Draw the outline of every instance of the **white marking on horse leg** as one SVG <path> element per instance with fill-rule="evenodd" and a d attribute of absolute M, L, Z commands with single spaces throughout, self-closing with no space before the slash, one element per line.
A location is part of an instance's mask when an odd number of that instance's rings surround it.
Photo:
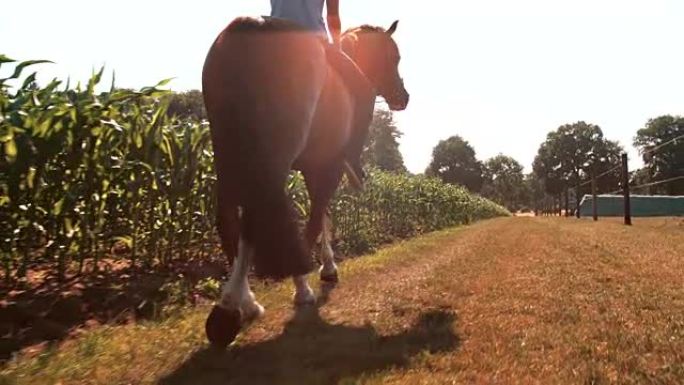
<path fill-rule="evenodd" d="M 249 287 L 248 276 L 253 250 L 241 237 L 238 246 L 238 255 L 234 263 L 233 270 L 229 280 L 223 287 L 221 299 L 219 306 L 225 309 L 232 310 L 240 308 L 243 314 L 243 319 L 250 320 L 257 318 L 264 312 L 263 307 L 257 303 L 254 296 Z"/>
<path fill-rule="evenodd" d="M 308 305 L 315 304 L 316 298 L 313 291 L 309 285 L 307 279 L 307 275 L 303 275 L 294 277 L 293 278 L 293 282 L 295 286 L 296 292 L 295 290 L 294 301 L 295 305 Z"/>
<path fill-rule="evenodd" d="M 249 285 L 245 277 L 245 283 L 243 284 L 247 287 L 243 291 L 243 295 L 241 303 L 241 309 L 243 314 L 243 318 L 245 321 L 250 322 L 262 317 L 265 311 L 263 306 L 257 302 L 254 293 L 249 289 Z"/>
<path fill-rule="evenodd" d="M 325 281 L 330 280 L 335 281 L 337 280 L 338 268 L 334 260 L 334 253 L 330 243 L 332 236 L 330 229 L 329 219 L 326 217 L 323 222 L 323 227 L 321 237 L 321 259 L 322 265 L 319 272 L 321 278 Z"/>

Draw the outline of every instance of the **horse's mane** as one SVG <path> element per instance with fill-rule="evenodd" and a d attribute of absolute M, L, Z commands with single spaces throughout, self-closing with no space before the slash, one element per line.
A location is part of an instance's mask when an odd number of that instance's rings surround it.
<path fill-rule="evenodd" d="M 347 29 L 343 34 L 343 35 L 354 34 L 366 32 L 387 32 L 384 28 L 376 26 L 368 25 L 366 25 L 368 24 L 353 28 Z"/>

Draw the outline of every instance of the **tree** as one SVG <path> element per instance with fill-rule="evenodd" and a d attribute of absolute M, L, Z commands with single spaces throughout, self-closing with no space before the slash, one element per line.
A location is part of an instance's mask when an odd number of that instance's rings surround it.
<path fill-rule="evenodd" d="M 483 183 L 481 192 L 483 196 L 496 202 L 513 212 L 518 211 L 524 204 L 526 184 L 525 183 L 522 165 L 510 156 L 500 154 L 484 162 L 483 175 Z"/>
<path fill-rule="evenodd" d="M 208 119 L 207 118 L 202 92 L 198 90 L 192 90 L 184 92 L 178 93 L 173 93 L 168 96 L 169 100 L 169 106 L 167 112 L 168 116 L 175 116 L 182 119 L 191 119 L 199 121 Z"/>
<path fill-rule="evenodd" d="M 640 149 L 648 174 L 648 179 L 652 181 L 660 181 L 684 175 L 684 138 L 674 141 L 673 140 L 684 135 L 684 117 L 678 116 L 665 115 L 648 121 L 645 127 L 637 131 L 633 144 Z M 684 195 L 684 179 L 681 179 L 653 187 L 653 192 L 671 195 Z"/>
<path fill-rule="evenodd" d="M 377 110 L 374 115 L 374 118 L 369 130 L 369 136 L 362 154 L 362 160 L 363 164 L 386 171 L 403 173 L 407 171 L 403 161 L 403 157 L 399 150 L 399 146 L 398 139 L 403 135 L 398 129 L 394 120 L 391 112 L 386 110 Z"/>
<path fill-rule="evenodd" d="M 549 133 L 546 140 L 540 147 L 533 164 L 534 171 L 538 178 L 543 181 L 545 190 L 549 194 L 556 197 L 568 189 L 591 180 L 591 173 L 602 174 L 614 168 L 616 169 L 597 179 L 597 188 L 599 192 L 609 192 L 619 189 L 620 173 L 620 157 L 623 150 L 617 142 L 607 140 L 599 126 L 580 121 L 576 123 L 563 125 L 556 130 Z M 581 198 L 582 193 L 591 191 L 589 186 L 585 186 L 580 189 L 577 199 Z"/>
<path fill-rule="evenodd" d="M 459 136 L 453 136 L 445 140 L 440 141 L 434 149 L 432 160 L 426 171 L 426 175 L 439 177 L 444 183 L 459 184 L 474 192 L 479 192 L 482 185 L 482 165 L 476 158 L 475 150 L 468 143 Z"/>
<path fill-rule="evenodd" d="M 546 194 L 543 181 L 533 172 L 525 176 L 524 199 L 525 204 L 528 209 L 534 210 L 535 215 L 539 215 L 539 214 L 542 209 L 541 205 L 542 201 L 546 198 Z"/>
<path fill-rule="evenodd" d="M 648 167 L 645 167 L 635 170 L 630 173 L 630 185 L 634 186 L 638 186 L 647 184 L 651 182 L 650 171 Z M 642 193 L 651 194 L 658 191 L 657 188 L 662 187 L 657 185 L 640 189 L 635 193 Z"/>

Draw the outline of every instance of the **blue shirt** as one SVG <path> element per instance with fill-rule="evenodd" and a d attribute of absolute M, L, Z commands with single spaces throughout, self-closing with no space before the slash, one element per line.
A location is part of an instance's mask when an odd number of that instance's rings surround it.
<path fill-rule="evenodd" d="M 325 0 L 271 0 L 272 9 L 271 14 L 272 17 L 286 19 L 297 23 L 313 32 L 317 32 L 327 36 L 326 26 L 323 17 L 323 11 Z"/>

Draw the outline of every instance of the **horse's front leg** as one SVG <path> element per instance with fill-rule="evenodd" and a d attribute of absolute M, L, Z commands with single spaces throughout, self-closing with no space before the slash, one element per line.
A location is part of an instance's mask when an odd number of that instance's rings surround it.
<path fill-rule="evenodd" d="M 262 316 L 265 309 L 257 302 L 253 293 L 250 289 L 248 281 L 248 276 L 253 248 L 241 238 L 238 244 L 238 255 L 233 264 L 233 269 L 229 281 L 224 285 L 219 304 L 215 305 L 206 322 L 206 331 L 208 338 L 213 345 L 224 348 L 234 340 L 243 325 Z"/>
<path fill-rule="evenodd" d="M 321 267 L 319 271 L 321 281 L 328 283 L 338 283 L 338 268 L 334 261 L 334 253 L 330 243 L 332 238 L 330 218 L 327 214 L 322 214 L 320 237 L 321 239 Z M 296 306 L 314 304 L 316 300 L 314 293 L 308 283 L 307 276 L 303 276 L 293 277 L 293 281 L 296 289 L 294 301 Z M 315 239 L 312 243 L 315 244 Z"/>
<path fill-rule="evenodd" d="M 310 286 L 309 287 L 308 275 L 298 275 L 300 276 L 291 277 L 295 287 L 294 302 L 295 306 L 301 306 L 312 305 L 316 303 L 316 296 Z M 312 250 L 315 240 L 311 242 L 309 235 L 316 209 L 316 205 L 312 203 L 311 217 L 310 217 L 306 227 L 306 238 L 307 250 Z"/>
<path fill-rule="evenodd" d="M 304 172 L 305 181 L 311 202 L 311 211 L 305 234 L 308 249 L 312 250 L 318 237 L 322 233 L 322 257 L 321 280 L 328 281 L 337 281 L 337 268 L 334 263 L 332 250 L 330 246 L 329 232 L 326 228 L 325 219 L 327 207 L 340 181 L 342 174 L 342 167 L 341 163 L 331 168 L 324 169 L 317 172 Z M 293 277 L 296 291 L 294 297 L 295 305 L 313 304 L 316 300 L 313 291 L 309 285 L 306 276 Z"/>
<path fill-rule="evenodd" d="M 321 263 L 322 265 L 319 271 L 320 280 L 327 283 L 338 283 L 338 268 L 334 260 L 334 253 L 331 246 L 332 234 L 332 228 L 331 218 L 326 214 L 322 223 L 321 240 Z"/>
<path fill-rule="evenodd" d="M 314 293 L 309 284 L 308 285 L 307 275 L 293 277 L 293 282 L 295 286 L 294 302 L 296 306 L 301 306 L 312 305 L 316 303 L 316 298 Z"/>

